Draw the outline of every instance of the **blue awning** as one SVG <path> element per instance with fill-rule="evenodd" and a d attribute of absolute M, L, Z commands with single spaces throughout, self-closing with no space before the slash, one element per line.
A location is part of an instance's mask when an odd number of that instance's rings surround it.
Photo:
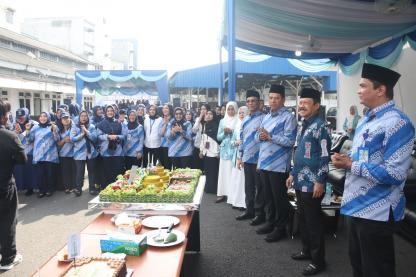
<path fill-rule="evenodd" d="M 275 57 L 271 57 L 259 62 L 247 62 L 239 60 L 235 61 L 236 74 L 250 73 L 255 74 L 286 75 L 309 76 L 314 76 L 318 75 L 324 77 L 328 77 L 324 85 L 324 91 L 335 91 L 337 88 L 337 71 L 322 71 L 315 73 L 307 72 L 299 69 L 291 64 L 287 59 Z M 171 77 L 169 83 L 171 87 L 182 88 L 219 88 L 221 83 L 220 70 L 220 63 L 196 68 L 177 72 Z M 227 63 L 222 63 L 222 69 L 224 73 L 228 71 Z"/>

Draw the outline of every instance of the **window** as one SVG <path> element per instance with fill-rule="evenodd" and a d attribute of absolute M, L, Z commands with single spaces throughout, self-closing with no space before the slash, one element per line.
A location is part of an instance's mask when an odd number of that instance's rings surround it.
<path fill-rule="evenodd" d="M 6 91 L 2 91 L 1 94 L 0 99 L 4 101 L 8 101 L 8 97 L 6 96 L 8 96 L 8 92 Z"/>
<path fill-rule="evenodd" d="M 46 60 L 54 62 L 57 62 L 58 60 L 58 56 L 42 51 L 40 51 L 40 58 Z"/>
<path fill-rule="evenodd" d="M 16 42 L 11 42 L 12 48 L 15 51 L 21 52 L 26 54 L 26 53 L 30 52 L 34 53 L 36 52 L 34 48 L 29 47 L 22 44 L 14 43 Z"/>
<path fill-rule="evenodd" d="M 41 99 L 39 98 L 35 98 L 34 101 L 34 115 L 36 115 L 36 116 L 40 114 L 41 112 Z"/>
<path fill-rule="evenodd" d="M 57 100 L 53 99 L 52 102 L 52 111 L 55 112 L 57 111 L 57 108 L 59 104 L 58 105 Z"/>
<path fill-rule="evenodd" d="M 69 20 L 55 20 L 51 22 L 51 26 L 54 27 L 70 27 L 71 25 L 71 21 Z"/>
<path fill-rule="evenodd" d="M 22 108 L 27 108 L 30 112 L 31 108 L 31 93 L 29 92 L 19 92 L 19 107 Z"/>

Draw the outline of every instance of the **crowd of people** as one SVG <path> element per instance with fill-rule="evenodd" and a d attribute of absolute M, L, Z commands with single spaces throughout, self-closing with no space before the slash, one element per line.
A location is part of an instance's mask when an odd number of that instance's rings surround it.
<path fill-rule="evenodd" d="M 119 175 L 134 165 L 145 167 L 159 163 L 166 168 L 200 168 L 206 176 L 205 192 L 217 195 L 217 203 L 225 201 L 235 208 L 243 211 L 235 220 L 251 220 L 250 225 L 260 227 L 255 231 L 271 244 L 285 238 L 291 208 L 287 191 L 293 187 L 296 193 L 302 249 L 290 257 L 295 260 L 311 260 L 302 274 L 313 275 L 326 269 L 324 230 L 321 204 L 325 191 L 330 159 L 336 167 L 348 170 L 341 212 L 350 218 L 349 250 L 354 276 L 395 276 L 394 251 L 392 225 L 404 217 L 403 187 L 414 138 L 414 128 L 408 117 L 393 106 L 393 88 L 400 75 L 386 68 L 365 64 L 358 94 L 362 104 L 369 108 L 363 119 L 357 118 L 357 109 L 352 107 L 344 126 L 350 138 L 354 140 L 351 156 L 331 154 L 331 137 L 324 119 L 319 116 L 321 93 L 313 88 L 302 88 L 297 111 L 303 120 L 299 124 L 295 115 L 285 105 L 285 86 L 273 84 L 269 90 L 267 112 L 261 107 L 260 94 L 254 90 L 247 90 L 245 106 L 238 107 L 232 100 L 222 107 L 211 108 L 209 104 L 202 104 L 197 111 L 174 108 L 168 104 L 162 106 L 138 104 L 121 109 L 116 104 L 93 108 L 91 114 L 73 105 L 61 105 L 55 115 L 43 111 L 36 122 L 30 119 L 29 111 L 24 108 L 16 111 L 16 121 L 11 126 L 27 157 L 27 163 L 17 158 L 14 171 L 17 187 L 26 190 L 26 196 L 38 188 L 38 197 L 50 196 L 57 189 L 80 196 L 86 167 L 88 171 L 89 192 L 95 195 Z"/>

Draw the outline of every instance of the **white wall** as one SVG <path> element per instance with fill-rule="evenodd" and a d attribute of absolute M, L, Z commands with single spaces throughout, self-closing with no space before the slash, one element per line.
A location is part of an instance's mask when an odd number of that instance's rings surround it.
<path fill-rule="evenodd" d="M 416 127 L 416 51 L 407 46 L 403 50 L 401 56 L 396 63 L 391 69 L 397 71 L 402 75 L 394 89 L 394 99 L 396 106 L 405 112 Z M 350 76 L 344 75 L 339 69 L 338 78 L 338 102 L 337 125 L 337 131 L 342 131 L 342 125 L 351 105 L 357 105 L 360 115 L 362 115 L 363 106 L 359 104 L 359 99 L 357 94 L 359 79 L 360 81 L 361 69 L 357 74 Z"/>

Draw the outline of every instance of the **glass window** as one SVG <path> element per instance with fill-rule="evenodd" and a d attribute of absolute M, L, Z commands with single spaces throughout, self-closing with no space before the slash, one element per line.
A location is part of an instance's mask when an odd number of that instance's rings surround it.
<path fill-rule="evenodd" d="M 35 98 L 34 101 L 34 115 L 36 115 L 36 116 L 40 114 L 41 112 L 41 99 L 39 98 Z"/>

